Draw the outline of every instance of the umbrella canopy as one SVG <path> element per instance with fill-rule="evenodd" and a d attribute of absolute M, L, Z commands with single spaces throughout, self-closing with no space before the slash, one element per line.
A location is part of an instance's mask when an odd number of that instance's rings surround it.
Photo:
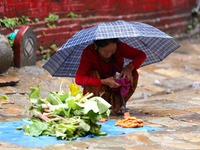
<path fill-rule="evenodd" d="M 78 69 L 81 57 L 82 52 L 88 45 L 93 43 L 94 40 L 116 38 L 134 48 L 144 51 L 147 56 L 146 60 L 143 63 L 140 67 L 161 61 L 178 48 L 181 47 L 172 37 L 156 28 L 152 26 L 143 23 L 135 22 L 128 22 L 121 20 L 117 20 L 119 21 L 111 22 L 101 23 L 97 25 L 90 28 L 84 29 L 78 32 L 64 44 L 62 46 L 43 66 L 52 76 L 67 77 L 75 77 L 77 69 Z M 124 65 L 126 65 L 132 60 L 125 59 Z"/>

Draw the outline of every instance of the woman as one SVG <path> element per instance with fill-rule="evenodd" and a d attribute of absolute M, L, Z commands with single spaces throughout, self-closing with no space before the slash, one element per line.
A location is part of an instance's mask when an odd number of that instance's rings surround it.
<path fill-rule="evenodd" d="M 138 74 L 136 70 L 143 63 L 146 58 L 146 56 L 144 52 L 131 47 L 128 45 L 122 42 L 117 39 L 107 39 L 103 40 L 99 40 L 93 41 L 95 42 L 84 49 L 82 54 L 79 67 L 76 76 L 75 80 L 76 84 L 84 86 L 83 93 L 92 92 L 96 96 L 101 96 L 108 102 L 112 105 L 111 115 L 118 115 L 121 107 L 123 106 L 123 102 L 120 93 L 120 91 L 116 92 L 113 91 L 121 86 L 121 84 L 117 83 L 113 73 L 120 69 L 120 73 L 119 78 L 128 78 L 132 85 L 128 92 L 124 98 L 125 102 L 129 101 L 128 100 L 134 92 L 136 88 L 138 79 Z M 123 68 L 124 62 L 124 58 L 132 60 L 128 65 Z"/>

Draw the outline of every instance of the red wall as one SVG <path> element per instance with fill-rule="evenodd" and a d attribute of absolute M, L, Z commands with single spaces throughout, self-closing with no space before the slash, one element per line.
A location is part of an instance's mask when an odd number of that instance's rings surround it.
<path fill-rule="evenodd" d="M 60 46 L 65 43 L 68 39 L 78 31 L 84 28 L 92 26 L 100 22 L 105 21 L 113 21 L 121 19 L 128 21 L 137 21 L 147 23 L 156 27 L 167 33 L 171 34 L 172 36 L 187 31 L 187 27 L 191 22 L 191 11 L 193 7 L 195 7 L 196 0 L 103 0 L 99 1 L 91 0 L 0 0 L 0 19 L 4 16 L 11 18 L 14 17 L 19 17 L 23 15 L 32 19 L 37 18 L 41 21 L 40 23 L 30 24 L 30 26 L 34 31 L 37 37 L 37 47 L 42 46 L 46 48 L 53 44 Z M 60 18 L 58 22 L 56 22 L 56 28 L 50 29 L 46 27 L 48 22 L 43 21 L 45 17 L 47 17 L 49 13 L 53 13 L 59 15 Z M 80 18 L 74 19 L 67 18 L 67 13 L 72 12 L 76 14 L 80 14 L 84 17 Z M 0 34 L 7 35 L 13 31 L 3 27 L 0 31 Z M 44 37 L 42 33 L 44 31 L 46 36 Z M 19 29 L 19 26 L 14 28 L 15 29 Z"/>

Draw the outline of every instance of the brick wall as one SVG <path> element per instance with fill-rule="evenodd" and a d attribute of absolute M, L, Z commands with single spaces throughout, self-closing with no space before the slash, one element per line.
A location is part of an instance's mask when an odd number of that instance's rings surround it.
<path fill-rule="evenodd" d="M 34 31 L 37 37 L 37 47 L 39 50 L 39 46 L 43 46 L 46 50 L 50 45 L 55 44 L 59 47 L 63 44 L 78 31 L 84 28 L 90 27 L 99 23 L 103 21 L 113 21 L 121 19 L 128 21 L 137 21 L 149 24 L 154 26 L 165 32 L 166 32 L 173 36 L 183 33 L 187 31 L 187 27 L 191 22 L 191 11 L 195 6 L 196 0 L 103 0 L 99 1 L 89 0 L 0 0 L 0 18 L 3 18 L 3 16 L 10 18 L 15 17 L 19 17 L 23 15 L 32 19 L 38 18 L 40 21 L 39 23 L 29 24 L 29 25 Z M 51 29 L 47 27 L 47 22 L 43 20 L 50 14 L 48 13 L 53 13 L 59 15 L 59 20 L 55 23 L 56 27 Z M 8 35 L 16 29 L 20 29 L 20 26 L 17 26 L 12 30 L 3 27 L 0 31 L 0 33 L 4 35 Z M 81 14 L 83 18 L 70 19 L 67 15 L 71 12 L 77 14 Z"/>

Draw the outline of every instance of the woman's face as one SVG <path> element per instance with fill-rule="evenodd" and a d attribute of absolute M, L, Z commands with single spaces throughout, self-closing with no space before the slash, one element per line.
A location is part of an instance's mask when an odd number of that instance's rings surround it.
<path fill-rule="evenodd" d="M 101 58 L 105 59 L 105 60 L 110 58 L 112 55 L 113 54 L 115 53 L 117 48 L 117 44 L 115 43 L 110 43 L 110 44 L 104 47 L 98 47 L 98 51 L 101 57 Z"/>

